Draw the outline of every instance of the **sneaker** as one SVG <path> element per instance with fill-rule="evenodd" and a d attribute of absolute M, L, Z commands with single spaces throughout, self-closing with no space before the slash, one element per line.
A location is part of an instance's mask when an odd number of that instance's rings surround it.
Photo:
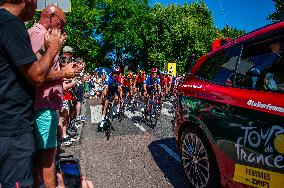
<path fill-rule="evenodd" d="M 70 137 L 65 137 L 67 138 L 63 138 L 62 141 L 61 145 L 64 146 L 70 146 L 72 143 L 70 139 Z"/>
<path fill-rule="evenodd" d="M 74 142 L 78 141 L 78 138 L 79 137 L 75 136 L 70 138 L 70 142 Z"/>
<path fill-rule="evenodd" d="M 86 116 L 85 115 L 81 115 L 80 117 L 80 121 L 83 122 L 87 121 L 86 120 Z"/>
<path fill-rule="evenodd" d="M 104 127 L 105 120 L 102 120 L 99 127 L 102 128 Z"/>

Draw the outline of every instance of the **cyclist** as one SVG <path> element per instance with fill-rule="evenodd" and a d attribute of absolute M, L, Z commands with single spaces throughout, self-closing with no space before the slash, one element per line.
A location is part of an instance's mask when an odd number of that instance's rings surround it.
<path fill-rule="evenodd" d="M 145 74 L 143 70 L 139 70 L 138 74 L 137 74 L 135 79 L 134 82 L 134 86 L 135 90 L 138 90 L 140 96 L 142 96 L 143 89 L 143 85 L 145 80 Z"/>
<path fill-rule="evenodd" d="M 132 79 L 133 75 L 130 71 L 122 80 L 122 89 L 124 94 L 126 94 L 126 98 L 127 96 L 130 102 L 132 98 Z"/>
<path fill-rule="evenodd" d="M 167 84 L 166 71 L 161 71 L 159 76 L 161 88 L 161 92 L 163 93 L 161 93 L 163 98 L 165 98 L 167 93 Z"/>
<path fill-rule="evenodd" d="M 143 89 L 144 87 L 144 96 L 146 100 L 145 99 L 147 106 L 147 113 L 149 110 L 148 102 L 149 94 L 154 94 L 154 96 L 158 96 L 159 95 L 161 91 L 160 84 L 160 80 L 157 76 L 158 69 L 156 68 L 151 68 L 150 72 L 150 76 L 148 76 L 144 82 Z M 156 100 L 157 104 L 159 105 L 159 100 Z M 144 111 L 143 107 L 141 110 Z"/>
<path fill-rule="evenodd" d="M 105 99 L 104 101 L 102 115 L 102 120 L 100 124 L 100 128 L 103 128 L 105 121 L 106 111 L 111 100 L 114 99 L 114 104 L 117 108 L 117 113 L 119 113 L 119 107 L 120 101 L 122 97 L 122 90 L 121 83 L 119 79 L 120 72 L 120 68 L 119 66 L 115 66 L 112 68 L 112 72 L 110 76 L 106 81 L 106 85 L 104 90 L 103 93 L 103 99 Z"/>
<path fill-rule="evenodd" d="M 166 98 L 169 98 L 171 90 L 172 82 L 172 78 L 170 70 L 169 72 L 167 72 L 165 80 L 166 80 L 166 96 L 165 94 Z"/>

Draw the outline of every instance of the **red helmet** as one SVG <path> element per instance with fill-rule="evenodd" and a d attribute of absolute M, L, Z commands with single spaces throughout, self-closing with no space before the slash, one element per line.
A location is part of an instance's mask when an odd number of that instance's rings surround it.
<path fill-rule="evenodd" d="M 115 66 L 112 68 L 112 72 L 115 73 L 120 73 L 120 71 L 121 71 L 119 66 Z"/>
<path fill-rule="evenodd" d="M 153 68 L 151 68 L 150 72 L 153 73 L 157 73 L 158 71 L 159 70 L 155 67 Z"/>

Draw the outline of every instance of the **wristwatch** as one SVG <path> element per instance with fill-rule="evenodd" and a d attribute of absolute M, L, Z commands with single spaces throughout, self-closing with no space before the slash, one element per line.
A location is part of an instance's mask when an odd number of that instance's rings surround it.
<path fill-rule="evenodd" d="M 42 48 L 37 51 L 40 53 L 43 57 L 45 53 L 45 52 L 46 51 Z"/>

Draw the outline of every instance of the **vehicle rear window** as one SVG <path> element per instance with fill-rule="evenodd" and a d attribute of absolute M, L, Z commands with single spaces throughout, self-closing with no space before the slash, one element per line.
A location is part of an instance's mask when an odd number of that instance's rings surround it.
<path fill-rule="evenodd" d="M 244 44 L 243 53 L 239 63 L 237 67 L 236 76 L 236 86 L 239 87 L 257 90 L 262 90 L 274 92 L 284 92 L 284 62 L 283 58 L 284 38 L 284 34 L 283 30 L 263 36 L 264 37 L 254 40 L 250 41 Z"/>

